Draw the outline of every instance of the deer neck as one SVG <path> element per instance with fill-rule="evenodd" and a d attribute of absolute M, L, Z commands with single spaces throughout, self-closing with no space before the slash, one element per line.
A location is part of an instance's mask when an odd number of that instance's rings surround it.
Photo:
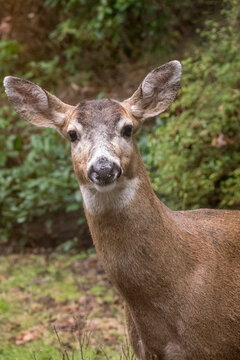
<path fill-rule="evenodd" d="M 160 202 L 152 190 L 151 185 L 142 160 L 140 155 L 134 161 L 137 170 L 132 172 L 132 177 L 127 179 L 122 182 L 122 187 L 118 187 L 111 192 L 105 193 L 98 193 L 90 188 L 86 187 L 81 187 L 86 215 L 88 223 L 96 249 L 111 280 L 118 288 L 123 295 L 131 296 L 132 289 L 136 289 L 143 281 L 154 281 L 153 270 L 159 260 L 159 253 L 164 253 L 167 257 L 170 250 L 164 233 L 169 222 L 169 214 L 172 212 Z M 160 270 L 164 282 L 167 277 L 165 276 L 168 272 L 166 261 L 165 267 Z M 159 274 L 155 274 L 159 281 Z M 152 274 L 151 278 L 148 274 Z M 136 292 L 132 295 L 135 296 Z"/>

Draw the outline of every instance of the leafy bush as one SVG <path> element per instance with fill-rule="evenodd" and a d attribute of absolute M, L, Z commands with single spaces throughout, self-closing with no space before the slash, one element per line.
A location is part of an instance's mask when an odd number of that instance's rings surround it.
<path fill-rule="evenodd" d="M 28 224 L 36 218 L 43 217 L 48 218 L 46 225 L 51 226 L 51 213 L 59 210 L 66 211 L 73 211 L 77 209 L 81 206 L 81 197 L 71 165 L 69 144 L 62 140 L 58 134 L 53 131 L 48 129 L 34 134 L 31 127 L 26 125 L 26 123 L 20 120 L 13 122 L 15 115 L 10 116 L 8 107 L 3 107 L 0 114 L 0 140 L 3 145 L 0 154 L 0 206 L 1 218 L 0 223 L 1 235 L 5 235 L 13 234 L 15 224 L 22 224 L 21 234 L 26 235 L 28 228 Z M 7 117 L 3 116 L 6 111 Z"/>
<path fill-rule="evenodd" d="M 59 211 L 75 211 L 81 207 L 81 195 L 72 168 L 69 144 L 61 139 L 59 135 L 51 130 L 40 131 L 19 119 L 9 103 L 5 103 L 6 98 L 1 90 L 0 105 L 0 147 L 0 238 L 16 236 L 16 228 L 18 228 L 19 241 L 22 240 L 26 241 L 29 224 L 37 218 L 45 218 L 43 226 L 50 228 L 52 213 Z M 48 61 L 31 61 L 22 67 L 23 46 L 15 40 L 8 40 L 2 39 L 0 43 L 0 79 L 2 80 L 5 75 L 12 74 L 29 78 L 34 78 L 37 83 L 44 85 L 48 83 L 52 77 L 60 74 L 58 67 L 58 55 Z M 57 83 L 51 81 L 50 89 Z M 80 217 L 79 222 L 85 220 Z"/>
<path fill-rule="evenodd" d="M 50 79 L 55 82 L 57 74 L 55 72 L 60 67 L 65 76 L 75 75 L 82 71 L 88 71 L 94 74 L 102 75 L 102 67 L 108 68 L 127 60 L 134 61 L 148 57 L 152 58 L 153 53 L 167 54 L 178 48 L 178 44 L 196 28 L 209 13 L 214 14 L 222 5 L 223 0 L 197 0 L 193 2 L 189 0 L 164 0 L 160 1 L 154 0 L 99 0 L 95 1 L 83 0 L 39 0 L 33 1 L 29 0 L 7 1 L 0 0 L 1 5 L 0 24 L 0 40 L 3 33 L 3 39 L 17 43 L 20 56 L 15 64 L 20 68 L 22 73 L 27 73 L 30 61 L 35 71 L 35 79 L 38 72 L 37 67 L 38 62 L 41 70 L 40 77 L 46 76 L 44 69 L 46 69 Z M 48 71 L 52 67 L 52 74 Z M 53 67 L 53 63 L 58 65 Z"/>
<path fill-rule="evenodd" d="M 19 47 L 17 42 L 14 40 L 3 40 L 1 41 L 0 42 L 0 61 L 2 69 L 4 69 L 4 71 L 8 72 L 16 62 L 16 60 L 18 60 Z"/>
<path fill-rule="evenodd" d="M 92 69 L 93 64 L 96 72 L 99 68 L 102 73 L 102 66 L 109 67 L 127 59 L 135 60 L 141 57 L 152 56 L 152 52 L 169 53 L 178 46 L 179 41 L 191 31 L 196 25 L 200 23 L 206 12 L 213 11 L 221 6 L 222 1 L 210 0 L 212 1 L 197 0 L 193 2 L 186 0 L 179 2 L 178 0 L 148 1 L 142 0 L 138 1 L 132 0 L 100 0 L 96 1 L 76 0 L 45 0 L 46 7 L 55 9 L 57 13 L 55 28 L 51 31 L 50 36 L 56 49 L 61 47 L 65 70 L 73 74 L 79 69 L 79 59 L 81 59 L 81 69 Z"/>
<path fill-rule="evenodd" d="M 239 25 L 240 12 L 239 1 L 231 0 L 226 2 L 228 9 L 222 12 L 223 18 L 218 21 L 207 20 L 205 30 L 201 32 L 203 45 L 183 62 L 183 71 L 182 88 L 177 100 L 168 113 L 163 114 L 160 120 L 161 125 L 154 134 L 149 136 L 148 159 L 148 165 L 154 187 L 160 198 L 173 208 L 180 209 L 203 207 L 213 207 L 236 208 L 240 205 L 240 77 L 240 65 L 239 58 L 240 48 Z"/>

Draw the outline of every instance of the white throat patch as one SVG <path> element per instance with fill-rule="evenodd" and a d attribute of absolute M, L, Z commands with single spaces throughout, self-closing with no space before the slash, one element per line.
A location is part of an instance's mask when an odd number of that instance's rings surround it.
<path fill-rule="evenodd" d="M 108 191 L 104 192 L 97 191 L 93 184 L 85 185 L 80 186 L 80 188 L 85 206 L 89 213 L 94 214 L 100 214 L 110 210 L 120 211 L 121 210 L 133 201 L 134 197 L 139 185 L 139 178 L 134 178 L 132 179 L 126 179 L 116 184 L 116 186 Z"/>

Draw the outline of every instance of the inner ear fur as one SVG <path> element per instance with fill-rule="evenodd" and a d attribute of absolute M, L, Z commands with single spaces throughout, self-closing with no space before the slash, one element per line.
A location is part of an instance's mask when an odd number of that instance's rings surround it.
<path fill-rule="evenodd" d="M 5 91 L 16 112 L 24 119 L 37 126 L 54 128 L 60 130 L 64 127 L 69 113 L 73 110 L 73 106 L 64 103 L 56 97 L 32 82 L 15 77 L 9 76 L 4 78 L 4 83 Z"/>
<path fill-rule="evenodd" d="M 155 69 L 148 74 L 138 88 L 130 98 L 124 101 L 123 101 L 122 105 L 126 107 L 134 117 L 140 121 L 144 121 L 146 119 L 157 115 L 161 113 L 167 109 L 172 103 L 175 99 L 178 90 L 180 86 L 181 75 L 182 71 L 181 62 L 174 60 L 163 65 Z"/>

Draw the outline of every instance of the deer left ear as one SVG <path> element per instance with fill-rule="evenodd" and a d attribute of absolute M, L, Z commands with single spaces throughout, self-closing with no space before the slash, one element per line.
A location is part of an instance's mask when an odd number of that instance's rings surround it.
<path fill-rule="evenodd" d="M 59 131 L 63 128 L 66 122 L 68 114 L 71 112 L 74 107 L 66 104 L 37 85 L 29 81 L 18 78 L 16 77 L 8 76 L 4 78 L 4 83 L 5 91 L 16 112 L 24 119 L 37 126 L 54 128 Z"/>
<path fill-rule="evenodd" d="M 156 116 L 166 110 L 172 103 L 175 99 L 178 90 L 180 86 L 181 74 L 181 63 L 175 60 L 167 63 L 155 69 L 147 75 L 139 87 L 132 96 L 128 99 L 122 102 L 122 105 L 126 107 L 132 114 L 136 118 L 141 122 L 150 117 Z"/>

